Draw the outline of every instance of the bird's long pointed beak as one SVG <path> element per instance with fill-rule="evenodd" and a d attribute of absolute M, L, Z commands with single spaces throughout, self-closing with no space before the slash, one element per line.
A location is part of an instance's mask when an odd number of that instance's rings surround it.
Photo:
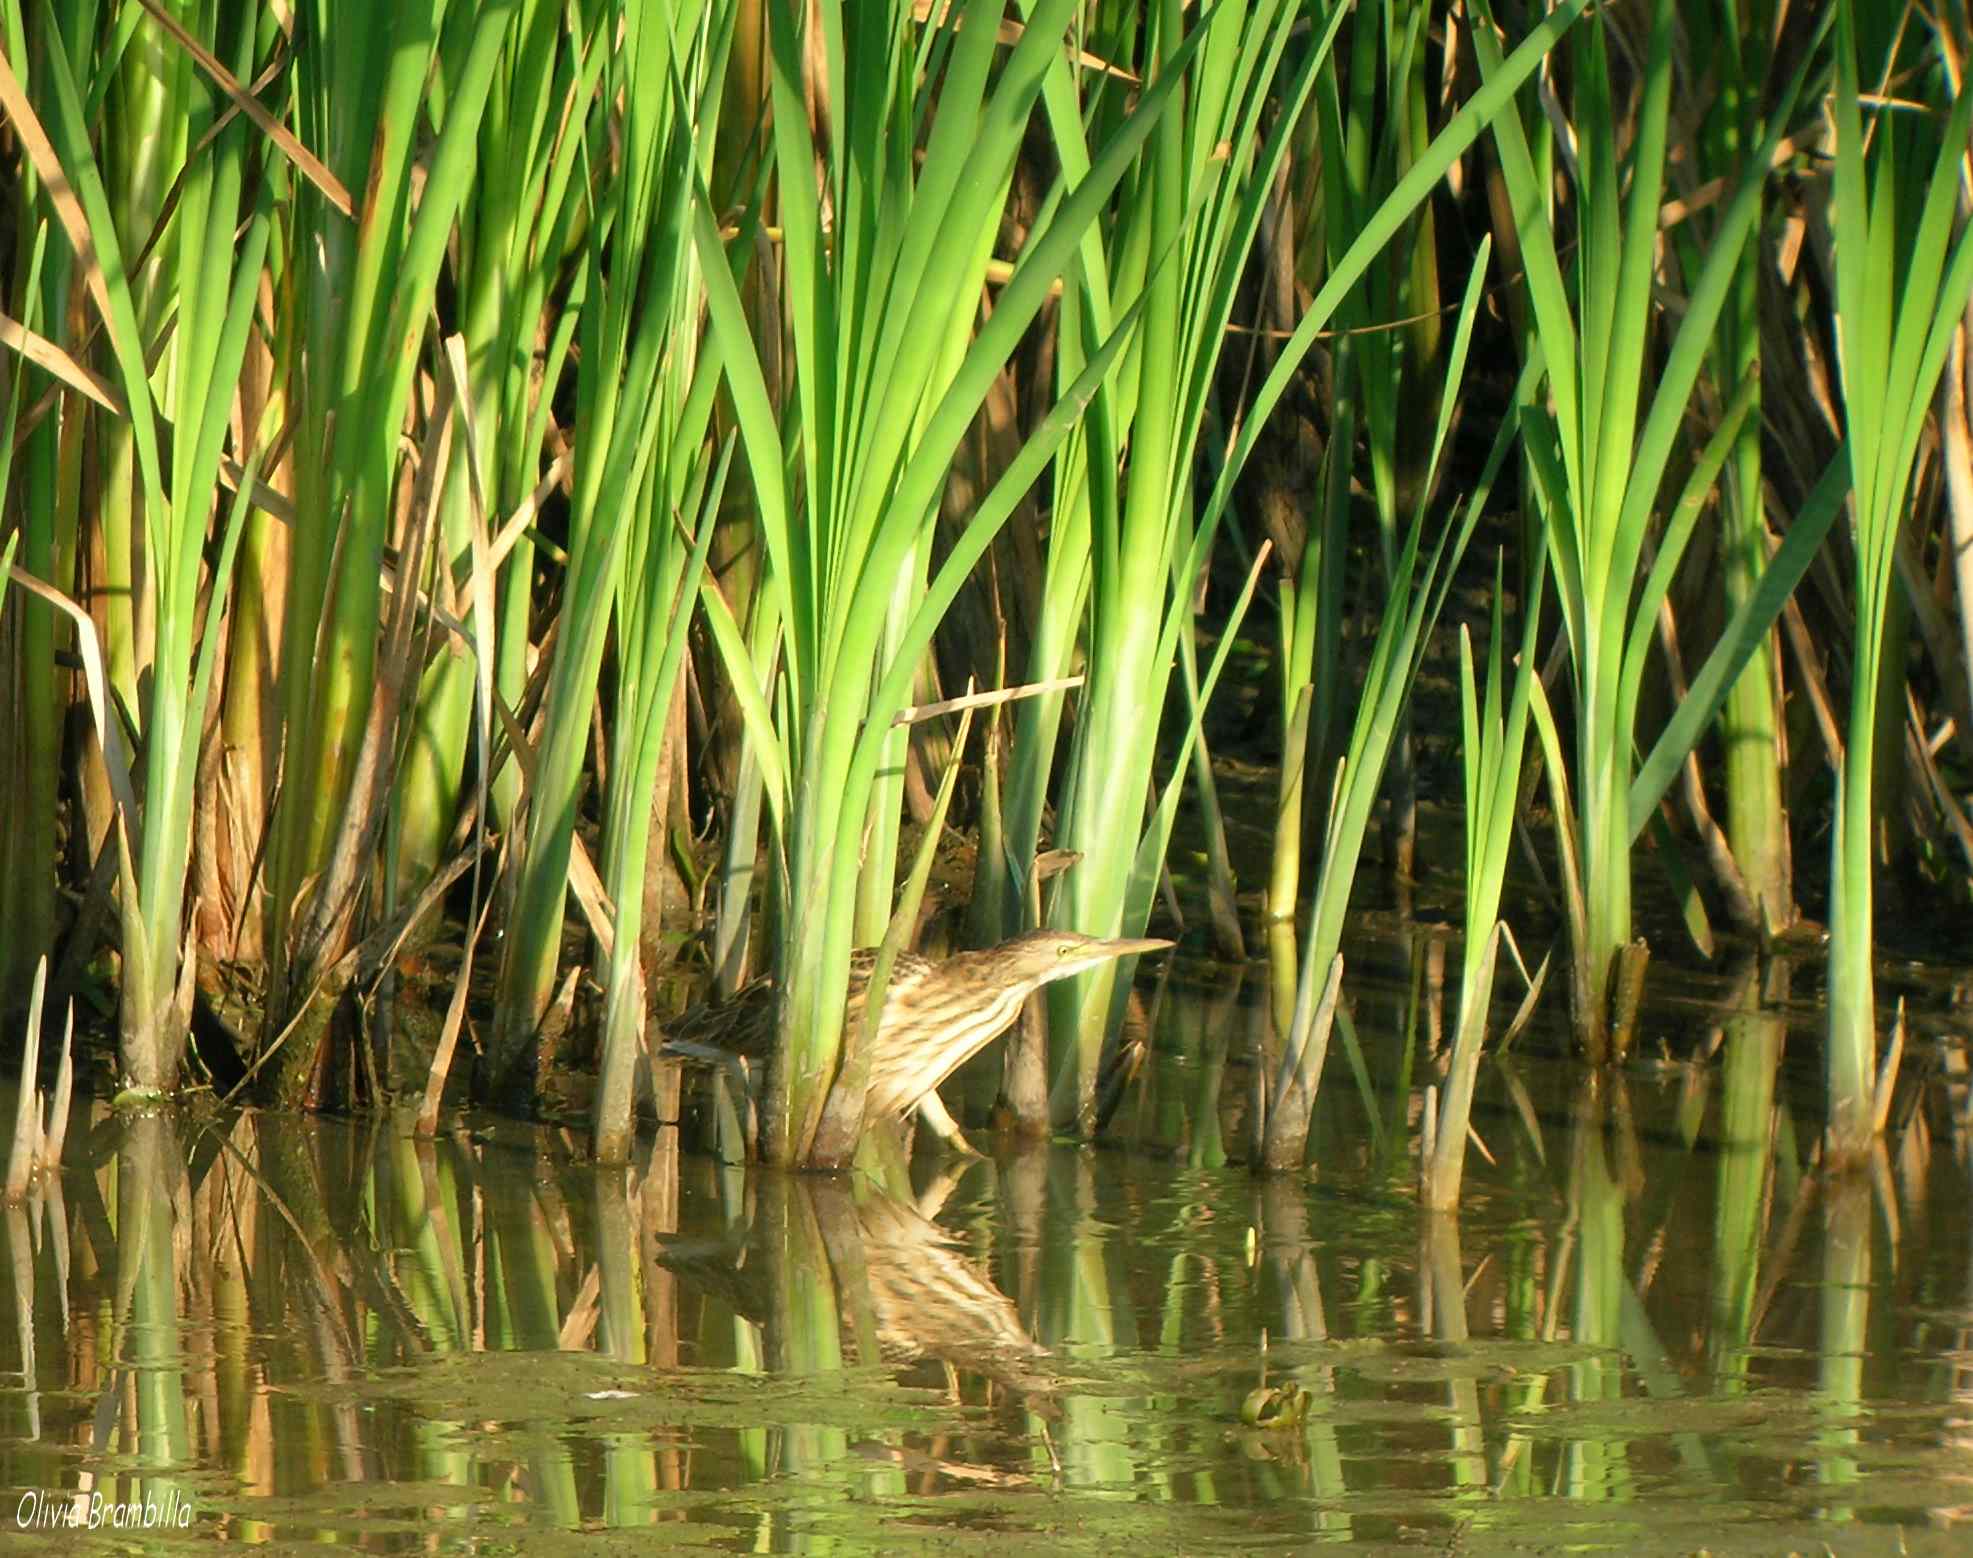
<path fill-rule="evenodd" d="M 1067 959 L 1063 975 L 1079 974 L 1120 958 L 1168 949 L 1175 944 L 1170 940 L 1158 938 L 1108 938 L 1088 948 L 1084 955 Z"/>

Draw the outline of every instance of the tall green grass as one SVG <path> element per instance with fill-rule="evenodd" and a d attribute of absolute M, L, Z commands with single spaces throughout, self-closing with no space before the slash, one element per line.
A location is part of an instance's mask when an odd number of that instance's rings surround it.
<path fill-rule="evenodd" d="M 62 769 L 59 733 L 62 700 L 54 672 L 61 618 L 50 606 L 22 601 L 13 613 L 0 616 L 0 652 L 6 672 L 0 679 L 0 726 L 8 734 L 0 761 L 0 801 L 19 826 L 0 831 L 0 997 L 10 1011 L 25 1003 L 39 963 L 53 952 L 57 903 L 57 789 Z M 16 356 L 5 376 L 5 425 L 16 432 L 0 443 L 0 494 L 6 505 L 4 548 L 10 570 L 18 554 L 23 572 L 50 583 L 73 569 L 73 528 L 60 521 L 55 476 L 59 420 L 44 415 L 38 428 L 26 426 L 31 403 L 52 386 L 45 371 L 30 369 L 26 353 Z M 51 215 L 36 210 L 40 180 L 29 167 L 16 181 L 10 212 L 21 247 L 7 300 L 23 332 L 47 341 L 49 301 L 65 294 L 64 283 L 48 278 Z M 10 90 L 18 90 L 19 50 L 10 50 Z M 53 265 L 66 275 L 62 256 Z"/>
<path fill-rule="evenodd" d="M 391 544 L 419 556 L 423 539 L 398 523 L 403 434 L 448 245 L 471 178 L 480 124 L 514 7 L 504 0 L 465 11 L 431 4 L 330 4 L 315 0 L 297 9 L 303 38 L 290 78 L 296 131 L 359 204 L 345 210 L 318 182 L 296 181 L 284 216 L 275 331 L 287 344 L 295 476 L 278 684 L 284 740 L 280 780 L 266 860 L 269 1039 L 305 1011 L 306 1019 L 272 1062 L 273 1081 L 283 1097 L 309 1097 L 320 1087 L 328 1011 L 310 1003 L 336 989 L 327 977 L 356 938 L 357 910 L 382 825 L 399 716 L 415 687 L 404 659 L 380 662 L 384 551 Z M 398 574 L 393 590 L 409 594 L 419 580 Z"/>
<path fill-rule="evenodd" d="M 1287 54 L 1298 9 L 1281 4 L 1222 5 L 1194 26 L 1173 3 L 1147 13 L 1143 44 L 1150 80 L 1175 95 L 1094 242 L 1086 244 L 1059 321 L 1059 374 L 1074 374 L 1123 309 L 1142 309 L 1139 331 L 1115 377 L 1099 389 L 1082 433 L 1058 461 L 1054 481 L 1064 512 L 1058 547 L 1086 545 L 1089 589 L 1084 641 L 1088 670 L 1062 785 L 1056 844 L 1081 856 L 1047 910 L 1052 923 L 1096 935 L 1142 935 L 1169 837 L 1171 809 L 1152 807 L 1157 734 L 1181 636 L 1189 639 L 1196 581 L 1209 553 L 1214 526 L 1193 521 L 1193 474 L 1215 393 L 1220 354 L 1242 274 L 1293 125 L 1333 42 L 1342 8 L 1325 6 L 1298 60 Z M 1119 969 L 1112 965 L 1051 991 L 1050 1114 L 1057 1125 L 1089 1127 L 1104 1040 L 1112 1028 Z M 1055 709 L 1043 707 L 1021 722 L 1014 751 L 1008 844 L 1010 878 L 1023 884 L 1039 845 L 1041 805 L 1056 767 Z M 1090 146 L 1120 118 L 1111 92 L 1098 90 L 1082 125 L 1065 61 L 1051 75 L 1049 122 L 1072 175 L 1091 162 Z M 1065 674 L 1069 641 L 1057 633 L 1038 639 L 1029 677 L 1038 682 Z M 1278 94 L 1278 118 L 1270 129 L 1261 112 Z M 1138 808 L 1151 808 L 1148 826 L 1135 825 Z"/>
<path fill-rule="evenodd" d="M 1071 8 L 1043 5 L 995 73 L 996 30 L 985 11 L 970 9 L 953 29 L 906 27 L 903 12 L 823 7 L 816 39 L 829 104 L 820 192 L 809 173 L 815 151 L 802 111 L 803 30 L 787 5 L 770 7 L 774 149 L 788 287 L 794 380 L 785 426 L 777 415 L 711 213 L 702 200 L 695 218 L 717 336 L 760 509 L 760 533 L 783 642 L 773 687 L 758 684 L 741 636 L 716 595 L 706 596 L 726 672 L 740 692 L 755 750 L 766 768 L 780 887 L 775 962 L 782 984 L 779 1049 L 768 1079 L 762 1151 L 773 1162 L 845 1163 L 860 1134 L 862 1097 L 845 1087 L 824 1127 L 836 1075 L 856 1076 L 856 1035 L 845 1046 L 842 1016 L 867 828 L 891 729 L 931 635 L 960 581 L 1073 422 L 1122 343 L 1123 321 L 981 505 L 900 633 L 892 630 L 889 606 L 927 537 L 945 467 L 986 393 L 1170 96 L 1170 82 L 1153 86 L 1076 186 L 1064 189 L 1029 238 L 989 317 L 975 330 L 976 304 L 1012 163 Z M 918 90 L 919 71 L 934 69 L 936 93 Z"/>
<path fill-rule="evenodd" d="M 511 711 L 520 707 L 526 690 L 536 548 L 531 529 L 498 539 L 504 554 L 496 581 L 474 581 L 474 502 L 480 505 L 479 527 L 504 524 L 533 496 L 553 390 L 562 377 L 581 310 L 551 304 L 575 236 L 588 218 L 582 170 L 590 155 L 593 93 L 612 51 L 604 45 L 598 8 L 573 9 L 543 0 L 521 0 L 508 31 L 480 125 L 475 166 L 458 214 L 457 314 L 469 391 L 440 498 L 440 557 L 433 592 L 466 615 L 475 582 L 497 590 L 496 643 L 471 645 L 447 634 L 422 671 L 391 799 L 389 863 L 394 891 L 414 894 L 438 867 L 453 828 L 468 765 L 482 656 L 490 660 L 492 689 Z M 514 819 L 521 789 L 519 766 L 509 762 L 489 777 L 494 819 L 504 827 Z M 468 436 L 482 465 L 476 494 Z M 480 708 L 493 731 L 500 724 Z"/>
<path fill-rule="evenodd" d="M 1512 934 L 1500 912 L 1519 796 L 1546 577 L 1538 556 L 1534 594 L 1522 603 L 1522 639 L 1509 686 L 1501 598 L 1504 592 L 1504 566 L 1496 566 L 1484 688 L 1476 680 L 1470 636 L 1462 630 L 1460 670 L 1466 895 L 1458 1013 L 1447 1074 L 1435 1107 L 1435 1125 L 1423 1145 L 1420 1201 L 1431 1210 L 1450 1210 L 1458 1204 L 1473 1098 L 1501 949 Z"/>
<path fill-rule="evenodd" d="M 1492 82 L 1460 108 L 1367 217 L 1275 360 L 1252 405 L 1192 531 L 1194 546 L 1211 538 L 1258 436 L 1258 430 L 1325 325 L 1405 222 L 1559 36 L 1565 34 L 1581 7 L 1563 6 L 1538 25 L 1516 51 L 1506 77 Z M 1126 930 L 1147 912 L 1168 836 L 1149 835 L 1129 850 L 1129 871 L 1125 875 L 1110 810 L 1099 810 L 1115 792 L 1117 769 L 1088 759 L 1117 756 L 1118 742 L 1093 721 L 1078 733 L 1079 751 L 1071 795 L 1081 786 L 1082 803 L 1069 802 L 1069 816 L 1084 815 L 1089 835 L 1065 828 L 1064 839 L 1087 847 L 1078 884 L 1054 912 L 1083 928 L 1122 925 Z M 1058 1036 L 1051 1109 L 1058 1121 L 1087 1122 L 1114 973 L 1068 982 L 1050 997 L 1057 1024 L 1073 1019 L 1069 1033 Z M 1203 251 L 1222 267 L 1251 240 L 1263 190 L 1247 184 L 1213 245 Z M 1128 719 L 1141 753 L 1153 737 L 1144 703 L 1134 701 L 1109 716 L 1111 722 Z M 1273 128 L 1259 166 L 1274 165 L 1290 132 L 1286 118 Z M 1156 666 L 1163 660 L 1139 644 L 1107 674 L 1118 677 L 1131 665 Z M 1086 871 L 1090 849 L 1115 862 L 1109 870 Z M 1141 618 L 1144 598 L 1141 593 L 1120 597 L 1116 615 L 1134 601 Z M 1203 401 L 1191 408 L 1190 436 L 1194 437 Z M 1303 71 L 1321 66 L 1324 54 L 1310 55 Z M 1118 556 L 1136 560 L 1139 550 L 1119 546 Z M 1122 770 L 1127 777 L 1144 770 L 1142 760 Z M 1159 546 L 1161 556 L 1181 556 L 1167 544 Z M 1099 642 L 1096 665 L 1100 676 L 1105 650 Z M 1177 626 L 1166 616 L 1167 637 Z"/>
<path fill-rule="evenodd" d="M 1427 442 L 1443 378 L 1445 300 L 1441 297 L 1436 206 L 1422 203 L 1391 239 L 1391 263 L 1371 267 L 1336 315 L 1346 334 L 1337 344 L 1337 401 L 1351 410 L 1349 425 L 1338 419 L 1342 455 L 1353 453 L 1355 423 L 1360 423 L 1380 560 L 1389 587 L 1403 543 L 1401 512 L 1413 508 L 1436 453 Z M 1378 8 L 1375 27 L 1368 12 L 1354 29 L 1347 78 L 1325 76 L 1318 97 L 1324 168 L 1325 242 L 1339 256 L 1431 140 L 1426 84 L 1430 6 L 1413 2 Z M 1408 708 L 1394 742 L 1387 828 L 1392 871 L 1402 879 L 1412 872 L 1416 821 L 1416 791 Z M 1332 528 L 1348 521 L 1350 460 L 1336 460 L 1333 439 L 1324 517 Z M 1309 735 L 1318 753 L 1334 749 L 1336 732 L 1320 719 Z M 1326 546 L 1332 557 L 1344 543 L 1333 533 Z"/>
<path fill-rule="evenodd" d="M 1783 768 L 1771 628 L 1851 500 L 1811 612 L 1856 633 L 1830 877 L 1832 1125 L 1839 1157 L 1862 1150 L 1886 1084 L 1874 1077 L 1871 871 L 1957 868 L 1888 834 L 1873 848 L 1910 666 L 1892 567 L 1971 259 L 1953 195 L 1968 112 L 1941 39 L 1854 5 L 1810 6 L 1772 51 L 1762 5 L 1550 11 L 1511 41 L 1482 8 L 0 2 L 0 83 L 12 173 L 0 250 L 0 1002 L 24 999 L 33 966 L 53 952 L 55 999 L 111 979 L 122 1009 L 122 1067 L 139 1084 L 173 1083 L 197 987 L 234 1028 L 234 1060 L 277 1096 L 311 1102 L 424 1081 L 428 1057 L 387 1051 L 373 998 L 424 942 L 456 989 L 446 1043 L 472 1009 L 472 958 L 438 934 L 454 920 L 502 932 L 488 1072 L 517 1089 L 566 1013 L 602 1033 L 598 1147 L 623 1152 L 640 1034 L 668 953 L 652 908 L 664 872 L 724 856 L 711 953 L 730 985 L 753 929 L 781 986 L 767 1154 L 778 1162 L 847 1163 L 861 1137 L 866 1026 L 842 1031 L 849 953 L 898 925 L 910 764 L 924 760 L 898 715 L 945 657 L 1044 687 L 991 747 L 978 811 L 980 924 L 1046 919 L 1097 933 L 1138 932 L 1174 841 L 1203 857 L 1221 946 L 1240 942 L 1208 713 L 1227 668 L 1273 650 L 1286 740 L 1267 913 L 1308 916 L 1290 1060 L 1275 1102 L 1311 1100 L 1360 841 L 1383 806 L 1402 836 L 1403 732 L 1431 616 L 1494 470 L 1520 455 L 1539 528 L 1504 571 L 1533 584 L 1547 553 L 1567 645 L 1566 686 L 1535 680 L 1551 645 L 1524 639 L 1522 686 L 1557 818 L 1576 1013 L 1599 1057 L 1621 1049 L 1613 968 L 1634 971 L 1632 847 L 1723 707 L 1729 820 L 1757 935 L 1790 914 L 1784 794 L 1817 827 L 1815 756 Z M 1468 669 L 1468 933 L 1451 1127 L 1476 1065 L 1523 703 L 1495 631 L 1486 686 Z M 1293 391 L 1328 443 L 1274 644 L 1244 620 L 1221 532 Z M 1052 1064 L 1010 1084 L 1028 1126 L 1087 1128 L 1121 990 L 1113 974 L 1055 992 Z M 1805 360 L 1833 364 L 1817 450 L 1794 447 L 1796 386 L 1761 385 L 1756 348 L 1763 306 L 1798 309 Z M 1675 594 L 1717 507 L 1731 600 L 1683 696 L 1656 645 L 1676 599 L 1689 651 L 1714 622 Z M 1009 524 L 993 581 L 1006 645 L 963 643 L 945 611 Z M 1453 331 L 1437 274 L 1491 221 L 1505 262 Z M 1345 634 L 1383 612 L 1360 695 L 1339 673 Z M 1333 808 L 1305 889 L 1298 781 Z M 1455 335 L 1475 366 L 1456 439 L 1444 358 Z M 1915 594 L 1922 642 L 1952 654 L 1935 602 Z M 1048 844 L 1083 858 L 1042 896 Z M 1385 599 L 1350 598 L 1346 568 L 1383 580 Z"/>
<path fill-rule="evenodd" d="M 694 119 L 708 112 L 729 39 L 730 12 L 701 4 L 666 15 L 634 13 L 601 81 L 601 101 L 625 103 L 618 148 L 590 219 L 573 303 L 580 303 L 576 475 L 560 626 L 542 708 L 546 729 L 534 766 L 516 875 L 515 922 L 506 940 L 492 1050 L 496 1088 L 524 1096 L 558 978 L 562 915 L 576 842 L 577 810 L 599 677 L 614 624 L 616 639 L 616 739 L 610 744 L 602 880 L 614 908 L 597 1117 L 598 1147 L 620 1159 L 629 1127 L 632 1057 L 644 1016 L 640 934 L 654 776 L 684 645 L 685 614 L 710 535 L 705 446 L 720 359 L 700 349 L 705 293 L 689 217 L 710 140 L 694 135 Z"/>
<path fill-rule="evenodd" d="M 1879 114 L 1866 143 L 1859 72 L 1860 32 L 1882 37 L 1882 27 L 1862 24 L 1852 0 L 1837 0 L 1836 19 L 1835 163 L 1833 189 L 1837 329 L 1854 527 L 1855 638 L 1847 744 L 1840 763 L 1831 868 L 1828 1084 L 1832 1157 L 1852 1162 L 1864 1154 L 1881 1121 L 1875 1070 L 1874 879 L 1879 712 L 1896 548 L 1905 518 L 1915 457 L 1935 387 L 1973 287 L 1973 233 L 1954 233 L 1964 152 L 1973 115 L 1973 94 L 1962 87 L 1936 141 L 1922 118 Z"/>
<path fill-rule="evenodd" d="M 1656 535 L 1654 521 L 1699 372 L 1760 209 L 1761 187 L 1802 78 L 1782 94 L 1761 146 L 1748 159 L 1705 254 L 1661 363 L 1652 354 L 1660 210 L 1671 123 L 1675 14 L 1668 0 L 1654 0 L 1634 134 L 1620 156 L 1606 22 L 1601 16 L 1581 31 L 1574 46 L 1574 260 L 1571 286 L 1523 125 L 1515 113 L 1494 120 L 1494 135 L 1526 275 L 1533 329 L 1524 349 L 1545 368 L 1545 383 L 1521 406 L 1523 440 L 1569 643 L 1574 730 L 1573 807 L 1557 820 L 1573 834 L 1563 852 L 1573 855 L 1571 993 L 1578 1034 L 1594 1059 L 1618 1056 L 1628 1044 L 1635 1011 L 1612 1009 L 1619 959 L 1636 962 L 1644 946 L 1633 939 L 1631 845 L 1698 731 L 1673 723 L 1639 769 L 1638 705 L 1658 614 L 1700 508 L 1752 402 L 1752 376 L 1737 386 L 1727 418 L 1693 464 L 1674 518 Z M 1762 638 L 1781 602 L 1757 587 L 1739 609 L 1714 660 L 1740 664 Z M 1482 67 L 1493 80 L 1500 69 L 1498 49 L 1484 26 L 1475 36 Z M 1795 548 L 1773 566 L 1805 566 L 1810 531 L 1798 523 Z M 1698 708 L 1697 724 L 1709 721 L 1716 699 Z"/>
<path fill-rule="evenodd" d="M 1770 936 L 1791 926 L 1796 916 L 1781 745 L 1782 682 L 1778 637 L 1765 634 L 1730 690 L 1719 718 L 1729 840 L 1740 883 L 1730 906 L 1759 935 Z M 1732 401 L 1732 387 L 1754 379 L 1753 398 L 1723 472 L 1718 522 L 1727 606 L 1738 610 L 1753 594 L 1766 559 L 1767 513 L 1759 372 L 1761 360 L 1760 311 L 1768 260 L 1763 202 L 1715 329 L 1714 368 L 1721 405 Z M 1733 179 L 1761 148 L 1761 88 L 1772 62 L 1773 6 L 1766 0 L 1738 0 L 1733 4 L 1685 17 L 1692 44 L 1714 61 L 1719 93 L 1706 119 L 1706 164 Z M 1686 246 L 1680 256 L 1689 265 L 1693 250 Z"/>
<path fill-rule="evenodd" d="M 1348 742 L 1330 784 L 1321 860 L 1306 927 L 1293 1019 L 1284 1040 L 1255 1154 L 1257 1164 L 1275 1170 L 1298 1168 L 1306 1159 L 1309 1128 L 1339 1003 L 1344 919 L 1372 815 L 1401 728 L 1398 713 L 1406 705 L 1429 646 L 1430 635 L 1510 445 L 1504 428 L 1456 523 L 1441 524 L 1428 546 L 1431 476 L 1443 458 L 1492 249 L 1484 241 L 1472 269 L 1448 353 L 1445 379 L 1424 474 L 1402 550 L 1392 564 L 1389 599 L 1375 640 Z"/>
<path fill-rule="evenodd" d="M 223 100 L 183 50 L 171 46 L 163 54 L 164 123 L 181 159 L 187 146 L 216 131 L 204 154 L 165 169 L 174 175 L 176 206 L 160 242 L 172 305 L 170 327 L 154 340 L 146 336 L 133 295 L 133 273 L 125 255 L 153 235 L 120 235 L 90 136 L 84 93 L 65 47 L 55 46 L 45 56 L 46 99 L 29 138 L 106 333 L 136 454 L 141 531 L 120 563 L 145 578 L 148 609 L 125 618 L 145 641 L 109 658 L 144 670 L 143 686 L 130 685 L 143 753 L 143 815 L 123 795 L 113 822 L 124 962 L 119 1021 L 122 1066 L 133 1085 L 161 1092 L 175 1087 L 190 1022 L 191 984 L 184 911 L 196 769 L 220 614 L 245 506 L 237 498 L 201 612 L 208 520 L 270 225 L 266 192 L 242 205 L 253 143 L 243 120 L 216 127 Z M 242 69 L 252 56 L 252 28 L 241 23 L 230 39 L 212 38 Z M 168 470 L 161 448 L 166 421 L 175 439 Z"/>

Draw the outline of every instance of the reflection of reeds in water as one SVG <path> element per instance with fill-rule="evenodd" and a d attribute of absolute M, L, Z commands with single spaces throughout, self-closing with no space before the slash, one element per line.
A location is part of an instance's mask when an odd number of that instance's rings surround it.
<path fill-rule="evenodd" d="M 108 1499 L 227 1478 L 228 1504 L 197 1512 L 206 1535 L 347 1541 L 360 1520 L 469 1520 L 497 1499 L 499 1519 L 561 1529 L 675 1518 L 684 1540 L 763 1509 L 771 1540 L 818 1518 L 915 1518 L 960 1542 L 983 1519 L 1093 1519 L 1126 1489 L 1136 1505 L 1177 1460 L 1207 1466 L 1218 1519 L 1264 1502 L 1319 1534 L 1364 1534 L 1396 1495 L 1367 1441 L 1381 1435 L 1402 1467 L 1433 1457 L 1447 1489 L 1512 1534 L 1555 1518 L 1534 1501 L 1660 1475 L 1660 1446 L 1675 1445 L 1701 1492 L 1782 1461 L 1825 1479 L 1756 1498 L 1823 1501 L 1831 1519 L 1935 1477 L 1925 1508 L 1961 1519 L 1950 1423 L 1964 1374 L 1881 1415 L 1885 1284 L 1926 1294 L 1933 1359 L 1950 1371 L 1962 1268 L 1914 1192 L 1895 1197 L 1907 1235 L 1883 1234 L 1868 1179 L 1800 1178 L 1790 1147 L 1766 1161 L 1791 1101 L 1741 1077 L 1768 1077 L 1783 1025 L 1748 993 L 1695 1148 L 1663 1126 L 1684 1090 L 1633 1075 L 1545 1089 L 1524 1130 L 1500 1128 L 1505 1194 L 1454 1219 L 1426 1219 L 1411 1288 L 1407 1219 L 1274 1175 L 1254 1183 L 1121 1164 L 1117 1154 L 1033 1153 L 951 1173 L 967 1203 L 963 1236 L 937 1196 L 680 1162 L 669 1132 L 647 1166 L 593 1171 L 562 1156 L 554 1134 L 503 1126 L 428 1142 L 378 1128 L 243 1115 L 210 1124 L 98 1110 L 64 1179 L 37 1184 L 49 1237 L 30 1240 L 34 1201 L 6 1217 L 15 1301 L 4 1408 L 30 1427 L 7 1450 L 15 1486 L 68 1489 L 80 1464 Z M 1135 1511 L 1182 1546 L 1201 1510 Z M 1941 1153 L 1933 1204 L 1964 1188 Z M 860 1509 L 836 1517 L 845 1484 L 866 1490 Z M 1162 1282 L 1157 1341 L 1140 1311 Z M 1752 1151 L 1708 1162 L 1712 1138 Z M 974 1258 L 974 1218 L 994 1256 Z"/>

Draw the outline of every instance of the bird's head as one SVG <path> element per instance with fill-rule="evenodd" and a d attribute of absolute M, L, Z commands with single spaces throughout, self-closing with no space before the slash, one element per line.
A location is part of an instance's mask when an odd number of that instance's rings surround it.
<path fill-rule="evenodd" d="M 1084 972 L 1116 958 L 1166 949 L 1174 943 L 1160 938 L 1096 938 L 1071 931 L 1046 929 L 1028 932 L 1005 943 L 993 953 L 1001 967 L 996 971 L 1007 986 L 1026 984 L 1033 988 Z"/>

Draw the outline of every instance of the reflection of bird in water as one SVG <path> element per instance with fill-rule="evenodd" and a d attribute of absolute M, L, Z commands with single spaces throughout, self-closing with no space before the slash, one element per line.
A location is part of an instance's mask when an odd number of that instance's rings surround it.
<path fill-rule="evenodd" d="M 916 1208 L 864 1180 L 853 1194 L 839 1183 L 803 1181 L 791 1186 L 807 1203 L 756 1201 L 755 1219 L 721 1240 L 661 1238 L 657 1260 L 688 1283 L 717 1296 L 740 1317 L 766 1328 L 766 1356 L 776 1355 L 774 1326 L 805 1323 L 792 1301 L 775 1302 L 777 1281 L 785 1285 L 805 1228 L 819 1235 L 808 1256 L 817 1276 L 834 1280 L 846 1340 L 858 1334 L 867 1296 L 867 1319 L 883 1361 L 896 1367 L 931 1358 L 996 1381 L 1021 1395 L 1028 1407 L 1053 1416 L 1052 1397 L 1058 1384 L 1047 1349 L 1031 1339 L 1013 1303 L 952 1243 L 952 1235 Z"/>
<path fill-rule="evenodd" d="M 886 991 L 868 1070 L 867 1118 L 899 1117 L 916 1105 L 940 1137 L 962 1151 L 971 1151 L 935 1091 L 952 1072 L 1014 1025 L 1028 996 L 1046 984 L 1090 970 L 1116 958 L 1168 948 L 1172 942 L 1151 938 L 1093 938 L 1069 931 L 1036 930 L 982 951 L 965 952 L 937 961 L 906 953 L 897 956 Z M 674 1028 L 666 1048 L 678 1054 L 731 1067 L 745 1060 L 747 1087 L 757 1092 L 776 1033 L 777 1006 L 775 981 L 765 977 L 746 986 L 725 1003 L 688 1013 Z M 852 955 L 845 1011 L 846 1029 L 861 1023 L 877 953 L 867 948 Z"/>
<path fill-rule="evenodd" d="M 886 1195 L 868 1195 L 858 1201 L 857 1220 L 862 1233 L 865 1268 L 879 1343 L 890 1362 L 912 1361 L 928 1356 L 987 1375 L 1027 1394 L 1048 1394 L 1055 1381 L 1039 1367 L 1050 1354 L 1026 1332 L 1013 1302 L 952 1245 L 950 1234 L 909 1205 Z"/>

